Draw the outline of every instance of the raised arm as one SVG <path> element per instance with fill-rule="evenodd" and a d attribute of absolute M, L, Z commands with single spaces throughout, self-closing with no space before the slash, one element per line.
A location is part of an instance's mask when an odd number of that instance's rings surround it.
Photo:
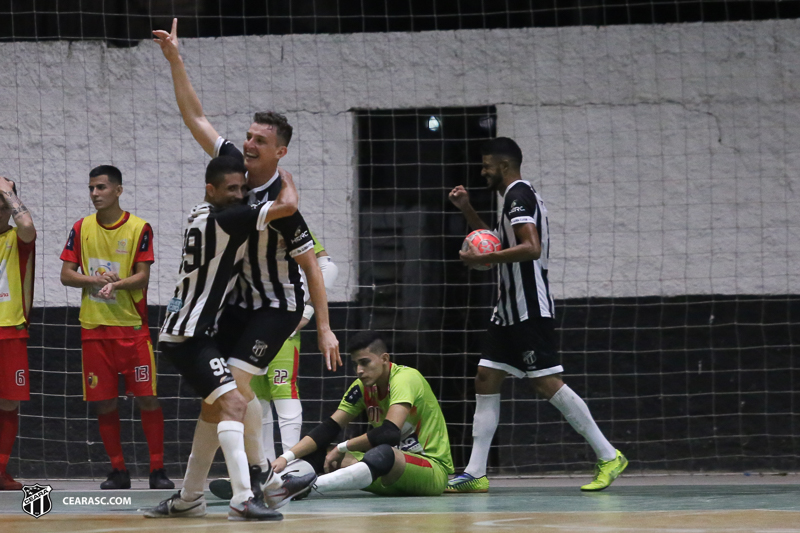
<path fill-rule="evenodd" d="M 199 99 L 192 86 L 188 76 L 180 53 L 177 32 L 177 17 L 173 21 L 171 33 L 161 30 L 153 30 L 154 40 L 160 46 L 165 58 L 169 61 L 177 103 L 184 121 L 195 139 L 208 155 L 214 157 L 215 143 L 219 136 L 217 132 L 204 115 L 203 109 Z"/>
<path fill-rule="evenodd" d="M 448 198 L 464 215 L 469 225 L 473 230 L 482 229 L 491 229 L 478 214 L 473 207 L 470 202 L 468 193 L 462 185 L 458 185 L 449 193 Z"/>
<path fill-rule="evenodd" d="M 14 191 L 14 183 L 4 177 L 0 177 L 0 203 L 4 204 L 7 208 L 11 210 L 11 215 L 17 227 L 17 235 L 20 240 L 25 243 L 30 243 L 36 238 L 36 232 L 30 212 L 18 197 Z"/>

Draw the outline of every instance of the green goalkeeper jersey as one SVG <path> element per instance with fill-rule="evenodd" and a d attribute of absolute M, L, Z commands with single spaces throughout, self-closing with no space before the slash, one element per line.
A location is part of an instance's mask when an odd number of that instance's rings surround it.
<path fill-rule="evenodd" d="M 411 410 L 401 430 L 401 442 L 399 448 L 403 451 L 418 454 L 437 461 L 450 473 L 454 472 L 446 423 L 438 401 L 426 379 L 416 369 L 392 363 L 390 371 L 389 390 L 385 397 L 379 398 L 377 386 L 373 386 L 366 390 L 360 380 L 355 380 L 348 390 L 337 408 L 351 415 L 357 415 L 366 410 L 370 426 L 377 427 L 382 424 L 391 405 L 401 403 L 411 404 Z"/>
<path fill-rule="evenodd" d="M 315 255 L 321 252 L 325 251 L 325 249 L 321 242 L 317 239 L 311 230 L 309 230 L 309 232 L 311 236 L 314 243 L 314 251 Z"/>

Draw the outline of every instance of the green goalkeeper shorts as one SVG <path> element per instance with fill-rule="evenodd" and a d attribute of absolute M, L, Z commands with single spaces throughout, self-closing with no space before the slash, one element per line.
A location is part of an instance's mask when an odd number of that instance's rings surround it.
<path fill-rule="evenodd" d="M 448 481 L 448 475 L 445 467 L 435 461 L 424 456 L 403 451 L 406 461 L 406 467 L 400 478 L 390 486 L 384 486 L 379 478 L 363 490 L 377 495 L 388 496 L 435 496 L 443 494 Z M 361 462 L 364 452 L 348 452 Z"/>
<path fill-rule="evenodd" d="M 252 389 L 258 399 L 269 401 L 279 399 L 299 399 L 299 394 L 297 386 L 297 379 L 300 343 L 300 335 L 296 333 L 295 337 L 288 338 L 268 367 L 266 375 L 260 376 L 253 376 L 250 383 Z"/>

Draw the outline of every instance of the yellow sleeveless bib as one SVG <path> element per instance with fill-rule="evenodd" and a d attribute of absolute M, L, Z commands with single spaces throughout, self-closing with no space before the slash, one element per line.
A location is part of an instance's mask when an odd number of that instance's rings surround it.
<path fill-rule="evenodd" d="M 80 231 L 81 268 L 84 274 L 90 276 L 101 275 L 110 271 L 117 273 L 121 280 L 132 275 L 137 246 L 146 222 L 131 214 L 128 220 L 113 229 L 104 228 L 96 221 L 96 214 L 84 217 Z M 142 320 L 134 304 L 140 302 L 144 296 L 144 290 L 126 290 L 114 291 L 112 299 L 106 300 L 97 296 L 98 288 L 83 288 L 80 314 L 79 318 L 83 328 L 92 329 L 98 326 L 142 326 Z"/>
<path fill-rule="evenodd" d="M 23 304 L 24 295 L 20 270 L 19 254 L 16 228 L 12 227 L 11 229 L 0 235 L 0 326 L 18 326 L 25 323 Z"/>

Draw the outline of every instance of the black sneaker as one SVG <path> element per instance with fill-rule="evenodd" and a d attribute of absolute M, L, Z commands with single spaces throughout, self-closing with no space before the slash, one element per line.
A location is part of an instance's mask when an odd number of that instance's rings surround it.
<path fill-rule="evenodd" d="M 107 475 L 107 480 L 101 483 L 100 488 L 105 490 L 120 489 L 131 489 L 131 484 L 130 475 L 128 469 L 121 470 L 115 469 Z"/>
<path fill-rule="evenodd" d="M 283 479 L 283 485 L 281 488 L 269 491 L 265 493 L 265 500 L 268 506 L 272 509 L 277 509 L 285 505 L 292 499 L 298 496 L 306 495 L 311 489 L 318 476 L 314 473 L 311 473 L 301 476 L 286 475 Z"/>
<path fill-rule="evenodd" d="M 152 471 L 149 476 L 149 485 L 150 489 L 174 489 L 176 484 L 167 478 L 164 468 L 160 468 Z"/>
<path fill-rule="evenodd" d="M 262 500 L 254 496 L 248 500 L 237 506 L 230 505 L 228 516 L 228 520 L 235 521 L 279 521 L 283 519 L 283 515 L 277 511 L 267 508 Z"/>
<path fill-rule="evenodd" d="M 171 497 L 159 503 L 156 507 L 148 509 L 144 511 L 144 516 L 148 518 L 198 517 L 202 517 L 206 515 L 206 502 L 203 496 L 192 502 L 187 502 L 182 499 L 179 491 Z"/>
<path fill-rule="evenodd" d="M 299 501 L 306 498 L 310 493 L 312 491 L 308 490 L 310 491 L 303 491 L 291 498 L 291 501 Z M 287 477 L 294 476 L 294 474 L 287 473 L 283 473 L 281 476 L 282 481 L 286 481 Z"/>

